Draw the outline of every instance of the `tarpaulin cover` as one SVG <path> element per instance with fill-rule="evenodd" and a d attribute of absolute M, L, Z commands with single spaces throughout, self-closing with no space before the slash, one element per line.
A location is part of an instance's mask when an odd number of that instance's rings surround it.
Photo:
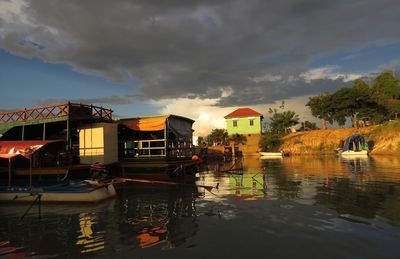
<path fill-rule="evenodd" d="M 183 120 L 179 118 L 170 117 L 168 123 L 168 125 L 169 129 L 173 131 L 177 136 L 186 138 L 187 139 L 192 139 L 192 133 L 193 135 L 192 128 L 192 121 L 184 120 Z"/>
<path fill-rule="evenodd" d="M 344 141 L 344 144 L 342 150 L 344 151 L 353 150 L 357 151 L 358 150 L 368 150 L 368 146 L 363 135 L 359 134 L 355 134 L 350 136 Z"/>
<path fill-rule="evenodd" d="M 123 122 L 123 125 L 133 130 L 140 131 L 155 131 L 164 130 L 166 126 L 166 118 L 137 118 L 139 119 L 134 119 L 126 121 Z"/>
<path fill-rule="evenodd" d="M 20 155 L 25 157 L 29 159 L 30 156 L 35 152 L 44 146 L 48 144 L 57 142 L 61 142 L 63 141 L 58 141 L 52 140 L 54 141 L 0 141 L 0 158 L 7 159 L 9 159 Z"/>

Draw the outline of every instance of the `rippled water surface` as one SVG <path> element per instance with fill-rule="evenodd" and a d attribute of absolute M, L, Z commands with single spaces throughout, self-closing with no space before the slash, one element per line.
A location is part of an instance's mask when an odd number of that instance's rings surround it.
<path fill-rule="evenodd" d="M 257 158 L 244 158 L 244 170 L 227 173 L 216 172 L 231 165 L 207 165 L 199 175 L 198 185 L 219 186 L 210 192 L 201 187 L 186 185 L 167 186 L 159 185 L 133 184 L 121 186 L 118 198 L 94 205 L 71 205 L 51 204 L 42 206 L 42 218 L 38 219 L 36 206 L 23 220 L 19 219 L 28 205 L 0 205 L 0 253 L 10 258 L 33 256 L 40 258 L 66 257 L 161 258 L 248 258 L 255 255 L 264 258 L 400 258 L 400 159 L 393 157 L 358 158 L 345 160 L 333 157 L 287 157 L 289 158 L 261 160 Z"/>

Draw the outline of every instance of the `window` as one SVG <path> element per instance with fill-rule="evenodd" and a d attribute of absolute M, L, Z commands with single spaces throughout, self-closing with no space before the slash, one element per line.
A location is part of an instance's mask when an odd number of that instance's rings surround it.
<path fill-rule="evenodd" d="M 250 126 L 254 126 L 254 119 L 251 119 L 249 120 Z"/>
<path fill-rule="evenodd" d="M 233 122 L 233 127 L 237 127 L 237 121 L 235 119 Z"/>

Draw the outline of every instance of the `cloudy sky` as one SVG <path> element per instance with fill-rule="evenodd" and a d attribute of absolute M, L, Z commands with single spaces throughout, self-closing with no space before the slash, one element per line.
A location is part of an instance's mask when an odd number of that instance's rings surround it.
<path fill-rule="evenodd" d="M 15 0 L 0 0 L 0 109 L 4 110 L 63 102 L 67 100 L 86 103 L 92 103 L 112 108 L 119 117 L 127 117 L 165 113 L 179 114 L 196 120 L 195 128 L 198 135 L 204 134 L 212 128 L 225 126 L 223 116 L 240 107 L 252 107 L 265 115 L 269 107 L 277 107 L 281 101 L 285 100 L 287 108 L 296 110 L 302 119 L 311 119 L 308 109 L 304 105 L 310 96 L 331 91 L 350 84 L 356 77 L 371 76 L 387 68 L 400 74 L 400 2 L 396 0 L 339 0 L 333 1 L 299 0 L 248 0 L 202 0 L 152 0 L 37 0 L 33 1 Z"/>

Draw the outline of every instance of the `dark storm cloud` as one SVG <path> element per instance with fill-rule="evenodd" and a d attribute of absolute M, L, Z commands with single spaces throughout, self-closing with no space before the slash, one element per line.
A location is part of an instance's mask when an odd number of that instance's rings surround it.
<path fill-rule="evenodd" d="M 104 105 L 102 104 L 111 105 L 117 105 L 130 104 L 137 100 L 142 98 L 140 96 L 132 95 L 127 95 L 125 96 L 115 96 L 96 98 L 90 98 L 70 99 L 56 98 L 52 98 L 41 100 L 36 100 L 36 104 L 41 105 L 52 105 L 54 104 L 70 102 L 75 103 L 91 104 Z"/>
<path fill-rule="evenodd" d="M 146 98 L 153 99 L 183 97 L 220 97 L 222 88 L 232 88 L 233 95 L 222 99 L 220 105 L 253 104 L 301 95 L 318 93 L 337 88 L 343 82 L 339 79 L 308 82 L 298 77 L 300 73 L 305 72 L 312 60 L 340 51 L 356 50 L 370 45 L 395 43 L 400 41 L 399 24 L 400 3 L 396 0 L 355 0 L 321 1 L 308 0 L 274 1 L 255 0 L 251 1 L 141 1 L 121 0 L 117 1 L 95 0 L 39 0 L 27 2 L 21 13 L 29 23 L 10 21 L 0 22 L 0 47 L 16 54 L 36 56 L 50 62 L 71 64 L 74 68 L 83 72 L 100 74 L 114 81 L 124 82 L 130 75 L 140 80 L 140 91 Z M 250 79 L 264 75 L 281 75 L 282 80 L 270 81 L 255 81 Z M 31 44 L 20 45 L 21 40 L 38 44 L 39 49 Z M 295 76 L 297 80 L 286 80 Z"/>

